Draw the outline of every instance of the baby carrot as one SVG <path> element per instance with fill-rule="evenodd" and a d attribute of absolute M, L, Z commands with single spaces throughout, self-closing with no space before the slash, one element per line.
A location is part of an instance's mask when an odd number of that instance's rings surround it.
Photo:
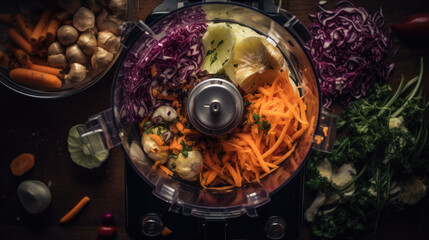
<path fill-rule="evenodd" d="M 49 45 L 54 42 L 56 35 L 58 29 L 61 24 L 62 23 L 58 20 L 54 18 L 50 21 L 50 22 L 48 26 L 47 25 L 46 40 L 46 45 Z"/>
<path fill-rule="evenodd" d="M 61 88 L 61 81 L 57 76 L 29 69 L 21 68 L 16 68 L 12 70 L 9 73 L 10 78 L 18 82 L 27 84 L 34 85 L 51 88 Z"/>
<path fill-rule="evenodd" d="M 12 46 L 6 46 L 6 49 L 12 53 L 21 65 L 28 66 L 32 64 L 30 56 L 23 50 Z"/>
<path fill-rule="evenodd" d="M 33 168 L 34 164 L 35 164 L 34 155 L 29 153 L 24 153 L 14 158 L 10 165 L 10 168 L 13 175 L 17 176 L 21 176 L 32 168 Z"/>
<path fill-rule="evenodd" d="M 44 41 L 47 35 L 43 35 L 47 26 L 48 22 L 53 14 L 55 9 L 53 5 L 50 5 L 42 14 L 42 15 L 39 20 L 32 33 L 29 41 L 31 45 L 35 45 Z"/>
<path fill-rule="evenodd" d="M 29 40 L 32 33 L 34 29 L 34 24 L 33 24 L 25 19 L 25 17 L 20 13 L 18 13 L 15 17 L 15 19 L 19 28 L 26 39 Z"/>
<path fill-rule="evenodd" d="M 59 77 L 62 78 L 64 77 L 64 73 L 62 69 L 46 66 L 34 64 L 33 64 L 29 66 L 29 70 L 30 69 L 37 71 L 54 75 Z"/>
<path fill-rule="evenodd" d="M 36 52 L 35 50 L 24 37 L 13 28 L 10 28 L 8 32 L 8 35 L 11 40 L 17 45 L 29 54 L 32 55 L 36 54 Z"/>
<path fill-rule="evenodd" d="M 90 201 L 90 198 L 86 196 L 85 196 L 65 215 L 61 218 L 59 222 L 62 223 L 66 223 L 69 221 L 82 210 L 85 205 Z"/>
<path fill-rule="evenodd" d="M 8 25 L 12 25 L 13 22 L 12 17 L 10 14 L 0 14 L 0 23 L 6 24 Z"/>
<path fill-rule="evenodd" d="M 42 58 L 38 56 L 31 56 L 30 59 L 31 57 L 31 62 L 38 65 L 49 66 L 49 62 L 48 64 L 47 58 Z"/>
<path fill-rule="evenodd" d="M 1 51 L 0 52 L 0 67 L 5 69 L 8 70 L 10 70 L 19 67 L 19 64 L 12 59 L 11 59 Z"/>

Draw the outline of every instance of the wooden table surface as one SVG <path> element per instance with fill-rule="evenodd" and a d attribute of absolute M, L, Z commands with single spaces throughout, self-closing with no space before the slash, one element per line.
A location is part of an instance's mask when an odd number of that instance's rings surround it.
<path fill-rule="evenodd" d="M 118 147 L 111 150 L 108 160 L 98 168 L 90 170 L 79 167 L 71 161 L 67 148 L 68 131 L 71 126 L 85 122 L 88 117 L 110 107 L 111 99 L 111 85 L 113 81 L 113 71 L 110 71 L 104 78 L 89 89 L 74 96 L 54 100 L 30 98 L 16 93 L 1 85 L 0 94 L 0 239 L 97 239 L 97 227 L 101 224 L 100 217 L 105 211 L 111 211 L 115 216 L 118 229 L 116 239 L 129 239 L 125 229 L 124 162 L 122 150 Z M 427 229 L 429 222 L 429 202 L 426 200 L 399 217 L 385 222 L 377 235 L 367 235 L 365 239 L 423 239 L 428 236 Z M 29 179 L 39 180 L 50 186 L 52 197 L 52 203 L 46 211 L 37 215 L 27 214 L 17 199 L 16 190 L 19 183 Z M 401 21 L 411 14 L 429 10 L 428 0 L 366 0 L 356 2 L 372 13 L 382 7 L 385 16 L 390 23 Z M 427 45 L 410 42 L 399 41 L 400 50 L 394 59 L 395 69 L 392 78 L 394 87 L 398 86 L 397 81 L 402 73 L 408 79 L 418 74 L 418 60 L 421 55 L 429 62 L 429 51 Z M 283 7 L 288 10 L 306 24 L 310 23 L 307 14 L 315 12 L 318 4 L 318 0 L 289 0 L 284 2 Z M 36 160 L 34 168 L 23 176 L 15 177 L 10 173 L 9 165 L 13 158 L 24 152 L 34 153 Z M 66 225 L 60 225 L 58 220 L 85 195 L 91 196 L 91 201 L 85 209 Z M 162 0 L 145 0 L 141 6 L 143 19 Z M 309 239 L 309 231 L 306 227 L 302 239 Z M 429 63 L 425 64 L 425 72 L 429 74 Z M 427 93 L 429 84 L 427 75 L 425 81 Z M 327 8 L 331 7 L 334 1 L 328 1 Z"/>

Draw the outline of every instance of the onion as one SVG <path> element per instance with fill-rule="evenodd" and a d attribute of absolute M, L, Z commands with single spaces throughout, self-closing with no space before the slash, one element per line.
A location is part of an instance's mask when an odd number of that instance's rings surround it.
<path fill-rule="evenodd" d="M 174 137 L 174 133 L 171 131 L 165 131 L 167 132 L 163 133 L 163 138 L 164 142 L 167 142 Z"/>

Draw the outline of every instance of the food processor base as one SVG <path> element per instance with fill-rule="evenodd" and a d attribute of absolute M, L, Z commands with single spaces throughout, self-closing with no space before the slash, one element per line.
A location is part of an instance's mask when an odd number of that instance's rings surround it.
<path fill-rule="evenodd" d="M 134 239 L 228 239 L 232 240 L 257 239 L 298 239 L 301 233 L 303 222 L 304 169 L 296 176 L 283 188 L 271 196 L 271 201 L 265 205 L 257 208 L 258 217 L 249 217 L 246 215 L 240 217 L 218 221 L 210 221 L 191 216 L 186 216 L 169 211 L 170 205 L 153 195 L 151 187 L 141 179 L 127 160 L 125 162 L 126 206 L 126 226 L 129 236 Z M 168 235 L 159 233 L 165 226 L 172 231 Z"/>

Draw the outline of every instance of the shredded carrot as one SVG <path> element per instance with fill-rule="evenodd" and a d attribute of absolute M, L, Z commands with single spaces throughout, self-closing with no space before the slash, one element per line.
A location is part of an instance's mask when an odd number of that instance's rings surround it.
<path fill-rule="evenodd" d="M 185 127 L 187 124 L 186 109 L 182 107 L 176 96 L 166 94 L 160 89 L 152 89 L 152 94 L 158 99 L 171 100 L 171 106 L 175 108 L 178 115 L 178 121 L 169 127 L 176 136 L 167 144 L 162 141 L 162 137 L 155 134 L 148 135 L 160 146 L 152 151 L 169 151 L 174 154 L 179 154 L 187 147 L 192 147 L 192 151 L 202 151 L 204 164 L 199 176 L 200 184 L 204 189 L 226 191 L 234 187 L 240 187 L 246 183 L 257 182 L 279 169 L 280 165 L 287 164 L 286 176 L 289 177 L 298 169 L 300 162 L 298 154 L 294 154 L 302 134 L 310 134 L 309 127 L 313 131 L 314 116 L 309 123 L 307 116 L 307 107 L 304 100 L 304 96 L 300 96 L 299 92 L 290 82 L 288 71 L 285 70 L 275 78 L 271 85 L 266 85 L 258 88 L 256 93 L 244 95 L 244 99 L 250 103 L 245 114 L 247 121 L 242 127 L 235 129 L 229 136 L 217 136 L 215 142 L 208 139 L 201 141 L 199 132 Z M 164 165 L 154 163 L 153 169 L 159 166 L 167 175 L 173 175 L 173 171 Z M 195 79 L 181 84 L 179 87 L 185 88 L 194 86 Z M 152 76 L 156 75 L 156 65 L 151 65 Z M 141 129 L 149 118 L 145 118 L 140 124 Z"/>
<path fill-rule="evenodd" d="M 85 196 L 65 215 L 60 219 L 60 223 L 66 223 L 69 221 L 83 209 L 87 204 L 90 200 L 90 198 L 86 196 Z"/>
<path fill-rule="evenodd" d="M 218 138 L 220 147 L 212 146 L 211 142 L 205 148 L 203 156 L 205 166 L 201 175 L 201 184 L 208 189 L 225 189 L 223 188 L 217 188 L 216 184 L 222 183 L 223 180 L 232 187 L 240 187 L 244 183 L 256 182 L 267 176 L 276 170 L 285 160 L 290 159 L 284 164 L 290 164 L 290 170 L 295 171 L 299 165 L 292 155 L 297 145 L 297 142 L 302 135 L 314 121 L 308 122 L 306 112 L 306 105 L 296 89 L 291 85 L 287 71 L 283 71 L 273 82 L 271 85 L 266 85 L 257 89 L 259 93 L 253 94 L 248 94 L 243 98 L 251 103 L 248 108 L 247 121 L 241 130 L 233 132 L 231 137 L 226 140 L 223 138 Z M 223 153 L 222 157 L 218 160 L 217 156 L 221 153 Z M 175 126 L 180 130 L 181 126 Z"/>
<path fill-rule="evenodd" d="M 323 127 L 322 131 L 323 131 L 324 136 L 327 137 L 328 135 L 328 133 L 329 127 Z"/>
<path fill-rule="evenodd" d="M 173 172 L 167 167 L 161 164 L 160 166 L 159 164 L 160 169 L 165 173 L 170 176 L 173 176 Z"/>
<path fill-rule="evenodd" d="M 161 136 L 160 136 L 156 134 L 149 134 L 148 136 L 153 140 L 160 146 L 161 146 L 165 143 L 164 142 Z"/>
<path fill-rule="evenodd" d="M 157 167 L 160 163 L 160 161 L 155 161 L 152 167 L 151 168 L 152 171 L 155 171 Z"/>
<path fill-rule="evenodd" d="M 178 96 L 170 95 L 165 95 L 161 93 L 162 94 L 157 94 L 156 97 L 158 99 L 169 100 L 173 101 L 178 98 L 176 97 Z"/>
<path fill-rule="evenodd" d="M 154 63 L 151 67 L 151 76 L 154 77 L 157 75 L 156 65 Z"/>
<path fill-rule="evenodd" d="M 162 237 L 168 236 L 169 235 L 173 233 L 173 231 L 167 227 L 164 227 L 161 231 L 160 233 Z"/>
<path fill-rule="evenodd" d="M 184 127 L 182 123 L 178 121 L 177 123 L 176 121 L 176 127 L 179 131 L 183 132 L 181 131 L 184 131 L 185 128 Z"/>

